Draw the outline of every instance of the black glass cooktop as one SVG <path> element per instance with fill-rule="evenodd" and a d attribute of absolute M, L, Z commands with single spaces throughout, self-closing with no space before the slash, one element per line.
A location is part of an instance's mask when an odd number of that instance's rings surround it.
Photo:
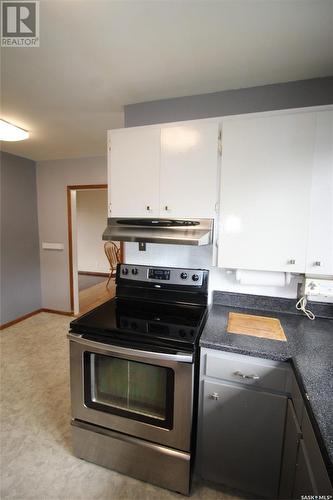
<path fill-rule="evenodd" d="M 197 343 L 206 319 L 207 307 L 195 305 L 161 303 L 124 299 L 113 299 L 103 304 L 90 312 L 71 322 L 71 331 L 83 334 L 88 338 L 123 344 L 146 344 L 144 345 L 179 347 L 192 350 Z"/>

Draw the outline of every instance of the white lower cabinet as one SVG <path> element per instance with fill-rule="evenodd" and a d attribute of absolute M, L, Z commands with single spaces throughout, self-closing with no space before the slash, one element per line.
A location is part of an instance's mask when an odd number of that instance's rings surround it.
<path fill-rule="evenodd" d="M 306 495 L 316 495 L 330 497 L 333 493 L 332 485 L 308 414 L 305 408 L 297 382 L 289 364 L 216 350 L 203 348 L 201 352 L 197 468 L 197 473 L 204 479 L 267 498 L 294 499 Z M 241 383 L 235 383 L 235 377 L 242 379 Z"/>
<path fill-rule="evenodd" d="M 238 387 L 228 383 L 215 383 L 205 380 L 203 393 L 204 409 L 202 436 L 202 474 L 206 479 L 246 491 L 271 498 L 277 498 L 286 406 L 287 396 L 250 389 L 246 387 Z"/>
<path fill-rule="evenodd" d="M 301 438 L 299 441 L 298 451 L 295 462 L 292 467 L 294 471 L 292 494 L 288 497 L 285 496 L 280 498 L 301 498 L 302 495 L 310 495 L 319 496 L 327 498 L 332 498 L 333 494 L 333 487 L 328 474 L 321 452 L 320 448 L 307 412 L 304 408 L 301 425 Z M 285 477 L 281 476 L 281 490 L 283 487 Z M 285 453 L 282 465 L 282 468 L 285 464 Z M 284 447 L 286 447 L 287 439 L 286 434 Z"/>
<path fill-rule="evenodd" d="M 199 473 L 204 479 L 269 498 L 278 498 L 278 493 L 287 399 L 284 393 L 287 389 L 290 371 L 288 365 L 267 360 L 210 349 L 201 349 L 201 374 L 198 455 Z"/>
<path fill-rule="evenodd" d="M 321 452 L 306 410 L 303 410 L 303 416 L 301 422 L 297 418 L 293 403 L 289 399 L 284 440 L 280 483 L 279 498 L 284 499 L 291 499 L 314 495 L 318 497 L 328 498 L 333 495 L 333 490 Z"/>
<path fill-rule="evenodd" d="M 292 494 L 289 498 L 301 498 L 302 496 L 313 495 L 317 494 L 318 492 L 312 470 L 304 440 L 301 438 L 299 445 L 298 453 L 297 458 L 297 467 L 295 470 L 294 485 L 293 489 Z M 285 496 L 280 498 L 286 498 Z"/>
<path fill-rule="evenodd" d="M 281 468 L 281 474 L 279 492 L 279 498 L 284 499 L 292 498 L 294 486 L 295 478 L 296 465 L 299 446 L 302 435 L 300 425 L 292 402 L 289 398 L 288 402 L 288 406 L 285 429 L 283 453 Z"/>

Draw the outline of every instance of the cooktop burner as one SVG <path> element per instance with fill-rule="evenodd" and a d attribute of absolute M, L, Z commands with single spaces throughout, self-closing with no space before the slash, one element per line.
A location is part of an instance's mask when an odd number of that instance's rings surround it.
<path fill-rule="evenodd" d="M 207 308 L 203 306 L 178 305 L 142 302 L 138 301 L 113 299 L 105 303 L 71 323 L 71 328 L 73 332 L 92 334 L 113 339 L 123 340 L 131 338 L 137 342 L 142 341 L 148 342 L 164 340 L 176 343 L 194 345 L 201 332 L 205 318 Z"/>
<path fill-rule="evenodd" d="M 77 319 L 71 322 L 71 331 L 81 334 L 88 338 L 109 343 L 132 345 L 156 346 L 194 350 L 205 322 L 207 311 L 207 285 L 208 271 L 198 270 L 167 268 L 159 268 L 144 266 L 131 266 L 120 264 L 117 270 L 117 297 L 105 303 Z"/>

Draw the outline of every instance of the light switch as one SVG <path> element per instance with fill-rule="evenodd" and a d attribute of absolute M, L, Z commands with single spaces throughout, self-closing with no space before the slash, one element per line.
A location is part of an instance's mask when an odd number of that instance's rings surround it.
<path fill-rule="evenodd" d="M 55 250 L 60 251 L 64 250 L 64 244 L 62 243 L 54 243 L 42 242 L 42 249 L 47 250 Z"/>

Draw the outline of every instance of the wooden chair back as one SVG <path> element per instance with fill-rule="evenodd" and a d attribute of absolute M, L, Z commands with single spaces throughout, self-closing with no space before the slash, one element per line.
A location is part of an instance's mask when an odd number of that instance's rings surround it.
<path fill-rule="evenodd" d="M 117 264 L 118 263 L 120 262 L 120 249 L 115 243 L 111 241 L 107 241 L 104 245 L 104 250 L 110 266 L 110 275 L 107 284 L 108 287 L 109 282 L 112 277 L 115 277 Z"/>

